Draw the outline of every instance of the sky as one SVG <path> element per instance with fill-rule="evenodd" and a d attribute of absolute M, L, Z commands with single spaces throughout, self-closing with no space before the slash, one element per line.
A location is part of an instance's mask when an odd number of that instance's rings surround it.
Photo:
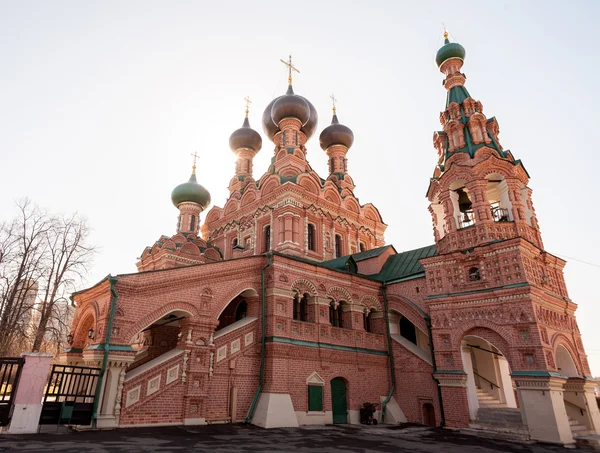
<path fill-rule="evenodd" d="M 243 123 L 245 96 L 251 96 L 250 122 L 263 136 L 263 148 L 253 162 L 256 179 L 266 171 L 274 149 L 259 124 L 265 106 L 287 88 L 286 68 L 279 62 L 290 54 L 300 73 L 294 77 L 295 92 L 309 98 L 321 116 L 316 135 L 308 142 L 308 160 L 321 177 L 327 174 L 327 158 L 318 145 L 318 133 L 331 122 L 330 94 L 336 94 L 339 120 L 354 130 L 355 142 L 347 157 L 359 200 L 376 204 L 388 226 L 385 239 L 400 252 L 433 243 L 432 225 L 425 193 L 437 159 L 431 140 L 445 103 L 445 90 L 433 57 L 442 43 L 443 24 L 467 52 L 463 69 L 471 95 L 483 103 L 485 114 L 499 121 L 501 144 L 523 162 L 531 176 L 530 187 L 546 250 L 568 260 L 565 272 L 570 297 L 578 304 L 577 318 L 594 375 L 600 375 L 599 307 L 597 284 L 600 279 L 600 211 L 595 204 L 600 157 L 594 139 L 598 124 L 599 92 L 597 88 L 600 1 L 354 1 L 125 1 L 0 1 L 0 222 L 15 216 L 15 202 L 25 196 L 52 212 L 79 213 L 86 216 L 93 230 L 91 240 L 99 250 L 85 285 L 93 284 L 108 274 L 135 272 L 136 257 L 163 234 L 174 235 L 178 212 L 169 199 L 173 187 L 189 178 L 193 151 L 199 153 L 198 180 L 211 192 L 213 205 L 224 206 L 236 156 L 228 148 L 228 136 Z"/>

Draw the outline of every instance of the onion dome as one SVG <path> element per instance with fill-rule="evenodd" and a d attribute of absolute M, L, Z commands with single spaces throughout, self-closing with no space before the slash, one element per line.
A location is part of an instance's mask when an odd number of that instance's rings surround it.
<path fill-rule="evenodd" d="M 346 126 L 339 123 L 336 112 L 334 112 L 331 124 L 322 131 L 319 138 L 320 146 L 324 150 L 334 145 L 342 145 L 349 149 L 352 145 L 354 140 L 354 135 L 351 129 Z"/>
<path fill-rule="evenodd" d="M 314 106 L 304 97 L 294 94 L 292 85 L 289 85 L 286 94 L 278 97 L 271 101 L 266 108 L 262 116 L 263 129 L 266 135 L 272 140 L 276 133 L 279 132 L 279 122 L 286 117 L 291 117 L 296 118 L 302 123 L 301 130 L 306 136 L 308 140 L 314 133 L 318 122 L 318 115 Z"/>
<path fill-rule="evenodd" d="M 204 209 L 209 206 L 211 199 L 210 192 L 197 182 L 194 166 L 194 170 L 188 182 L 179 185 L 172 191 L 171 198 L 173 203 L 177 208 L 181 203 L 190 202 L 198 204 Z"/>
<path fill-rule="evenodd" d="M 246 148 L 251 149 L 256 152 L 260 151 L 262 144 L 262 139 L 258 132 L 257 132 L 250 127 L 247 115 L 244 121 L 242 127 L 234 131 L 229 138 L 229 143 L 230 149 L 234 152 L 241 148 Z"/>
<path fill-rule="evenodd" d="M 445 42 L 444 46 L 439 49 L 436 55 L 436 63 L 439 68 L 442 64 L 442 63 L 449 59 L 454 58 L 465 59 L 466 52 L 465 48 L 461 45 L 457 43 L 451 43 L 448 38 L 448 34 L 446 31 L 444 34 Z"/>

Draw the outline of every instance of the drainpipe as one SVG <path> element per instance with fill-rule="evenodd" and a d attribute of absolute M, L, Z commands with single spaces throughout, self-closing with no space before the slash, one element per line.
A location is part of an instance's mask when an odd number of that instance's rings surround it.
<path fill-rule="evenodd" d="M 247 416 L 244 420 L 244 423 L 248 423 L 251 420 L 254 413 L 263 384 L 265 363 L 265 350 L 266 328 L 265 324 L 266 320 L 266 300 L 265 277 L 265 270 L 271 266 L 273 253 L 269 251 L 266 255 L 267 259 L 267 263 L 261 270 L 261 346 L 261 351 L 259 379 L 258 387 L 252 402 Z"/>
<path fill-rule="evenodd" d="M 387 332 L 388 352 L 389 357 L 391 380 L 391 387 L 389 393 L 387 397 L 382 403 L 382 408 L 381 412 L 382 422 L 383 423 L 385 419 L 386 407 L 393 395 L 395 388 L 395 369 L 390 328 L 389 317 L 388 302 L 386 289 L 388 285 L 384 282 L 382 285 L 382 293 L 384 301 L 384 305 L 385 317 Z"/>
<path fill-rule="evenodd" d="M 95 397 L 93 406 L 92 423 L 92 429 L 96 429 L 97 425 L 97 414 L 100 396 L 100 392 L 103 385 L 103 382 L 106 371 L 108 360 L 109 348 L 112 329 L 118 298 L 115 288 L 115 286 L 118 280 L 117 277 L 109 277 L 111 298 L 111 308 L 108 325 L 105 337 L 105 341 L 103 346 L 104 354 L 100 373 L 98 379 L 98 384 L 96 388 Z"/>
<path fill-rule="evenodd" d="M 435 372 L 437 371 L 437 367 L 436 362 L 434 350 L 432 332 L 431 319 L 429 316 L 425 316 L 425 320 L 428 331 L 430 347 L 432 362 L 433 369 L 432 378 L 436 383 L 437 390 L 440 407 L 441 420 L 440 424 L 440 428 L 443 428 L 445 425 L 445 415 L 443 402 L 442 395 L 442 391 L 440 385 L 440 381 L 435 376 Z"/>

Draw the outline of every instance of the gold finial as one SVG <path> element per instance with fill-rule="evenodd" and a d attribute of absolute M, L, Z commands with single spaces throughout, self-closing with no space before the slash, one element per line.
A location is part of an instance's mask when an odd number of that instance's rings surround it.
<path fill-rule="evenodd" d="M 331 94 L 330 97 L 332 99 L 333 113 L 335 116 L 336 112 L 336 104 L 337 100 L 334 95 L 335 94 Z"/>
<path fill-rule="evenodd" d="M 292 83 L 292 71 L 297 71 L 295 72 L 299 73 L 299 70 L 293 66 L 292 61 L 292 57 L 293 56 L 289 55 L 289 60 L 287 61 L 280 59 L 280 60 L 288 69 L 288 84 L 291 85 Z"/>
<path fill-rule="evenodd" d="M 448 39 L 449 34 L 448 33 L 447 28 L 446 30 L 445 24 L 442 24 L 444 29 L 444 31 L 443 35 L 444 39 Z"/>
<path fill-rule="evenodd" d="M 195 152 L 190 155 L 194 157 L 193 164 L 192 170 L 193 168 L 193 173 L 195 176 L 196 172 L 196 164 L 197 158 L 201 157 Z"/>
<path fill-rule="evenodd" d="M 248 118 L 249 110 L 250 105 L 252 102 L 249 96 L 248 96 L 243 99 L 246 101 L 246 111 L 245 109 L 246 118 Z"/>

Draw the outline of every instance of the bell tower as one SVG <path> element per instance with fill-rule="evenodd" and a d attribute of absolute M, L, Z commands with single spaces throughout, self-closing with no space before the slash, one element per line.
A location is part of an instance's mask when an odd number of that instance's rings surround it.
<path fill-rule="evenodd" d="M 438 159 L 427 193 L 438 255 L 422 260 L 426 276 L 427 302 L 431 319 L 432 337 L 438 369 L 436 373 L 445 405 L 449 401 L 462 408 L 447 417 L 447 426 L 463 426 L 477 419 L 481 389 L 493 393 L 509 409 L 519 409 L 533 439 L 566 444 L 574 443 L 567 415 L 578 398 L 578 407 L 589 407 L 586 423 L 591 430 L 600 429 L 600 414 L 587 401 L 592 399 L 587 379 L 590 371 L 575 318 L 576 304 L 571 301 L 566 289 L 563 272 L 565 261 L 547 252 L 544 248 L 529 188 L 529 175 L 522 162 L 500 144 L 498 121 L 484 114 L 482 103 L 472 98 L 465 86 L 466 77 L 461 71 L 466 53 L 464 47 L 450 40 L 445 32 L 445 42 L 436 54 L 436 62 L 444 78 L 443 85 L 447 91 L 445 108 L 440 114 L 441 130 L 434 133 L 433 142 Z"/>

